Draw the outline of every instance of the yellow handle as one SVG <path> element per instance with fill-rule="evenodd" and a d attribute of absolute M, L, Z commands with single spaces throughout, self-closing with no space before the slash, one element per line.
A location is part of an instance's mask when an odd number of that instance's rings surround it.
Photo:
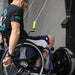
<path fill-rule="evenodd" d="M 35 22 L 34 20 L 33 25 L 31 32 L 35 32 L 36 24 L 36 20 Z"/>
<path fill-rule="evenodd" d="M 34 21 L 33 24 L 33 29 L 37 28 L 36 27 L 36 21 Z"/>

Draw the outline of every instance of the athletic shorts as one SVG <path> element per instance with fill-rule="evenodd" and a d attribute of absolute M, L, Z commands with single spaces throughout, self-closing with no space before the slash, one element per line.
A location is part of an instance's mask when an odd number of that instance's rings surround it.
<path fill-rule="evenodd" d="M 38 46 L 45 47 L 43 48 L 48 47 L 49 42 L 49 38 L 48 35 L 44 35 L 42 36 L 29 36 L 28 40 L 27 38 L 26 40 L 30 41 L 37 45 Z"/>
<path fill-rule="evenodd" d="M 39 50 L 42 50 L 47 47 L 48 47 L 49 42 L 49 38 L 48 35 L 45 35 L 41 36 L 29 36 L 28 40 L 27 38 L 26 40 L 27 40 L 34 43 L 35 44 L 41 49 Z M 29 50 L 26 50 L 26 58 L 28 59 L 34 56 L 38 53 L 35 49 L 36 48 L 28 47 L 26 48 Z"/>

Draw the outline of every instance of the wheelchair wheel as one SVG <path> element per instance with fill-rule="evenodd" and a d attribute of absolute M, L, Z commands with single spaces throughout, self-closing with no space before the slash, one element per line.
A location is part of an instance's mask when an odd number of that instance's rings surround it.
<path fill-rule="evenodd" d="M 12 62 L 10 66 L 6 67 L 3 67 L 3 71 L 5 74 L 6 75 L 36 75 L 34 74 L 42 75 L 43 70 L 44 66 L 44 60 L 42 54 L 40 50 L 36 45 L 32 43 L 27 41 L 28 42 L 22 43 L 24 44 L 19 44 L 17 45 L 13 54 Z M 36 62 L 38 59 L 39 57 L 41 61 L 41 63 L 39 67 L 35 66 Z M 6 59 L 6 56 L 8 52 L 8 51 L 9 50 L 5 51 L 4 56 L 3 54 L 2 61 L 5 57 Z"/>

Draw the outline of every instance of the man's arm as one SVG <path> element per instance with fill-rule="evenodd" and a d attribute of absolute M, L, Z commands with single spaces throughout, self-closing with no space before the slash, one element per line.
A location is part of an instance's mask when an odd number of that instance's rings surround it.
<path fill-rule="evenodd" d="M 19 39 L 20 33 L 20 24 L 17 22 L 12 21 L 11 23 L 11 27 L 12 27 L 11 33 L 9 41 L 9 53 L 12 55 L 14 51 L 16 45 Z"/>
<path fill-rule="evenodd" d="M 3 41 L 2 38 L 2 34 L 0 32 L 0 43 L 4 42 Z M 1 49 L 3 45 L 0 45 L 0 49 Z"/>
<path fill-rule="evenodd" d="M 18 41 L 20 34 L 20 24 L 17 22 L 12 21 L 11 24 L 12 29 L 11 32 L 9 43 L 9 54 L 11 54 L 12 55 L 15 49 L 15 47 Z M 6 57 L 3 61 L 3 65 L 4 67 L 8 67 L 11 63 L 11 57 Z"/>

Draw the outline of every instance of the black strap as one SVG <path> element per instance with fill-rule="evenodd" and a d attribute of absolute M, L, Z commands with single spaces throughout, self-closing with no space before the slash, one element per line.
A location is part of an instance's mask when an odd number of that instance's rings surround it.
<path fill-rule="evenodd" d="M 5 44 L 3 43 L 5 42 L 2 42 L 1 41 L 0 46 Z"/>
<path fill-rule="evenodd" d="M 9 57 L 13 58 L 13 54 L 12 56 L 8 51 L 8 57 Z"/>

